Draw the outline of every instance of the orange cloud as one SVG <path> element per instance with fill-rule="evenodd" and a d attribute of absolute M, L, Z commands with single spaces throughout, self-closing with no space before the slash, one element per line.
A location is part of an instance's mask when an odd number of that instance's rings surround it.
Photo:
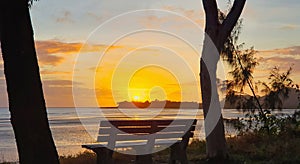
<path fill-rule="evenodd" d="M 69 107 L 74 106 L 73 98 L 72 93 L 72 81 L 68 80 L 45 80 L 47 81 L 43 81 L 43 88 L 44 90 L 46 103 L 48 107 Z"/>
<path fill-rule="evenodd" d="M 49 40 L 47 41 L 36 41 L 36 47 L 37 53 L 39 60 L 40 63 L 44 65 L 51 65 L 55 66 L 63 62 L 64 61 L 64 57 L 56 55 L 59 54 L 74 54 L 78 52 L 82 46 L 84 44 L 80 43 L 65 43 L 57 41 Z"/>
<path fill-rule="evenodd" d="M 149 28 L 157 28 L 167 20 L 165 18 L 161 18 L 153 15 L 150 16 L 147 16 L 146 19 L 141 19 L 140 22 L 144 27 Z"/>
<path fill-rule="evenodd" d="M 76 54 L 80 52 L 99 52 L 104 49 L 108 48 L 108 50 L 110 50 L 118 48 L 122 48 L 122 46 L 118 46 L 98 45 L 89 45 L 82 43 L 68 43 L 52 40 L 48 40 L 44 41 L 36 41 L 36 47 L 37 53 L 39 60 L 40 63 L 46 65 L 51 65 L 55 66 L 63 62 L 65 58 L 65 57 L 60 55 L 72 55 Z"/>
<path fill-rule="evenodd" d="M 278 49 L 268 50 L 262 51 L 258 51 L 258 54 L 263 57 L 265 55 L 296 55 L 300 56 L 300 46 L 292 46 L 294 47 L 290 47 Z"/>
<path fill-rule="evenodd" d="M 46 54 L 70 54 L 75 53 L 79 51 L 83 45 L 82 43 L 66 43 L 58 41 L 50 40 L 46 41 L 36 41 L 36 47 L 39 53 Z"/>
<path fill-rule="evenodd" d="M 296 76 L 300 74 L 300 46 L 292 46 L 294 47 L 290 47 L 278 49 L 259 51 L 257 55 L 259 60 L 260 65 L 257 68 L 255 72 L 255 77 L 261 78 L 265 81 L 267 76 L 268 78 L 269 73 L 272 68 L 276 66 L 281 68 L 280 69 L 283 71 L 287 70 L 288 68 L 292 66 L 293 68 L 292 75 L 293 79 L 298 80 L 300 79 Z"/>
<path fill-rule="evenodd" d="M 53 86 L 58 87 L 68 87 L 72 86 L 73 82 L 70 80 L 46 80 L 42 82 L 44 83 L 43 84 L 50 87 L 55 87 Z"/>
<path fill-rule="evenodd" d="M 288 25 L 284 25 L 279 28 L 282 30 L 295 30 L 299 28 L 299 26 L 298 25 L 290 24 L 286 24 Z"/>
<path fill-rule="evenodd" d="M 40 73 L 44 75 L 51 75 L 66 74 L 71 74 L 71 72 L 63 71 L 55 71 L 45 70 L 41 70 Z"/>
<path fill-rule="evenodd" d="M 271 57 L 269 58 L 263 58 L 259 60 L 261 66 L 258 67 L 258 69 L 262 69 L 268 72 L 275 66 L 277 66 L 281 68 L 282 70 L 286 70 L 290 67 L 292 66 L 293 68 L 294 75 L 300 73 L 300 59 L 296 59 L 291 57 Z"/>

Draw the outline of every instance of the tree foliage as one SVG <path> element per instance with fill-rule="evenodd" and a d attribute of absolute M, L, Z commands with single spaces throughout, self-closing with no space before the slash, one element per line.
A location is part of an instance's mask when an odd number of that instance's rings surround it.
<path fill-rule="evenodd" d="M 29 7 L 31 7 L 32 6 L 34 1 L 39 1 L 37 0 L 27 0 L 28 2 Z"/>
<path fill-rule="evenodd" d="M 273 109 L 271 110 L 278 109 L 282 110 L 284 100 L 288 98 L 289 98 L 289 94 L 292 88 L 299 89 L 298 85 L 293 83 L 293 81 L 290 76 L 292 72 L 292 67 L 291 67 L 285 72 L 281 73 L 279 67 L 275 66 L 271 71 L 268 80 L 269 78 L 269 83 L 264 82 L 260 82 L 263 87 L 262 92 L 265 93 L 264 106 L 267 109 Z"/>
<path fill-rule="evenodd" d="M 206 136 L 207 146 L 207 157 L 210 159 L 224 159 L 228 157 L 225 135 L 224 130 L 223 117 L 221 113 L 221 108 L 217 91 L 217 81 L 216 76 L 217 68 L 217 64 L 220 58 L 220 54 L 228 37 L 229 37 L 237 22 L 242 12 L 246 2 L 246 0 L 235 0 L 230 10 L 226 16 L 224 14 L 224 19 L 220 21 L 219 17 L 219 13 L 217 2 L 216 0 L 202 0 L 203 5 L 205 12 L 206 21 L 205 26 L 205 33 L 208 35 L 205 35 L 203 48 L 202 55 L 200 63 L 200 72 L 201 92 L 202 99 L 203 105 L 203 110 L 205 121 Z M 221 116 L 215 115 L 220 118 L 216 120 L 210 120 L 206 117 L 210 110 L 216 110 L 219 115 Z M 219 54 L 212 51 L 211 46 L 213 43 Z"/>
<path fill-rule="evenodd" d="M 255 94 L 260 91 L 258 91 L 259 86 L 263 86 L 261 92 L 265 94 L 265 100 L 264 98 L 263 108 L 268 109 L 282 109 L 283 101 L 288 98 L 289 93 L 292 87 L 298 91 L 299 86 L 293 83 L 293 81 L 290 76 L 292 72 L 292 66 L 285 73 L 280 73 L 279 67 L 275 66 L 271 71 L 268 79 L 271 81 L 267 83 L 259 81 L 255 82 L 253 75 L 255 69 L 259 64 L 258 60 L 255 56 L 256 52 L 253 47 L 247 49 L 243 49 L 245 43 L 238 43 L 239 37 L 241 33 L 242 25 L 242 19 L 237 24 L 231 34 L 228 38 L 221 53 L 222 59 L 228 63 L 231 69 L 229 72 L 231 79 L 224 82 L 227 88 L 226 92 L 227 98 L 231 103 L 235 103 L 238 100 L 240 104 L 238 107 L 243 108 L 255 109 L 260 108 L 254 100 L 255 97 L 260 98 Z M 243 95 L 245 95 L 244 88 L 248 85 L 253 92 L 253 96 L 247 98 Z M 219 14 L 220 21 L 225 18 L 223 13 Z"/>
<path fill-rule="evenodd" d="M 295 84 L 291 78 L 292 68 L 291 66 L 286 72 L 281 72 L 280 68 L 276 66 L 270 71 L 268 78 L 269 82 L 255 82 L 253 75 L 255 68 L 259 64 L 257 59 L 255 56 L 256 52 L 253 47 L 247 49 L 243 49 L 245 44 L 238 42 L 242 27 L 242 20 L 239 20 L 231 34 L 227 39 L 223 49 L 222 48 L 221 55 L 222 59 L 227 62 L 231 69 L 229 73 L 232 79 L 224 82 L 226 89 L 226 98 L 231 104 L 235 104 L 238 109 L 242 109 L 246 112 L 245 117 L 238 121 L 234 122 L 234 127 L 238 129 L 241 134 L 243 134 L 250 131 L 258 134 L 277 135 L 294 133 L 300 134 L 300 125 L 299 120 L 300 112 L 296 112 L 292 115 L 275 115 L 271 113 L 270 109 L 275 110 L 282 110 L 284 101 L 289 97 L 290 90 L 295 89 L 298 94 L 299 105 L 300 103 L 300 98 L 299 85 Z M 252 92 L 253 96 L 247 96 L 243 89 L 248 85 Z M 261 86 L 264 88 L 260 92 L 264 94 L 264 99 L 258 99 L 260 98 L 257 94 Z M 225 18 L 225 14 L 219 11 L 219 18 L 221 23 Z M 257 109 L 261 109 L 260 112 L 257 113 Z M 263 105 L 261 105 L 261 100 L 263 100 Z"/>

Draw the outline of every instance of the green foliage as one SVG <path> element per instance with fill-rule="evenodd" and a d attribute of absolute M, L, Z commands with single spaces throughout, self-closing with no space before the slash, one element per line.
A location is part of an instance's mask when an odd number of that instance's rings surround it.
<path fill-rule="evenodd" d="M 245 163 L 300 163 L 300 138 L 298 134 L 290 135 L 291 131 L 285 131 L 286 132 L 280 133 L 283 135 L 262 135 L 258 133 L 249 132 L 244 134 L 244 135 L 227 138 L 228 151 L 230 155 L 229 160 L 225 163 L 238 163 L 236 164 Z M 189 163 L 194 164 L 205 164 L 209 163 L 206 158 L 206 142 L 204 141 L 195 140 L 188 146 L 187 151 Z M 61 156 L 59 161 L 63 164 L 83 164 L 96 163 L 96 155 L 90 151 L 86 151 L 77 155 Z M 169 153 L 170 149 L 166 149 L 164 150 L 153 154 L 154 163 L 168 163 L 169 157 Z M 134 163 L 135 156 L 130 156 L 118 153 L 114 154 L 115 163 Z M 299 123 L 300 117 L 299 112 L 293 121 L 291 118 L 291 122 L 298 120 Z"/>
<path fill-rule="evenodd" d="M 236 105 L 237 109 L 243 109 L 243 112 L 246 112 L 246 120 L 237 124 L 237 129 L 241 130 L 247 127 L 246 130 L 251 130 L 254 126 L 254 130 L 265 131 L 271 134 L 278 132 L 278 127 L 281 121 L 275 116 L 271 115 L 269 109 L 275 110 L 276 109 L 282 110 L 284 100 L 288 98 L 290 90 L 293 88 L 298 92 L 299 106 L 300 108 L 300 95 L 299 86 L 293 83 L 293 81 L 290 77 L 292 69 L 291 67 L 285 72 L 281 73 L 279 67 L 274 67 L 271 71 L 269 77 L 270 83 L 262 82 L 255 82 L 253 78 L 253 74 L 256 67 L 259 63 L 255 56 L 256 52 L 252 46 L 250 49 L 243 49 L 244 43 L 239 44 L 238 41 L 242 26 L 242 20 L 239 20 L 231 34 L 228 38 L 221 53 L 221 57 L 230 65 L 232 70 L 229 73 L 232 79 L 223 82 L 222 90 L 226 89 L 226 100 Z M 260 91 L 266 95 L 262 106 L 259 97 L 257 94 L 259 85 L 264 88 Z M 249 96 L 244 93 L 244 88 L 248 85 L 252 92 L 253 96 Z M 219 16 L 220 22 L 226 19 L 225 14 L 219 12 Z M 255 112 L 259 108 L 259 113 Z M 241 123 L 248 123 L 244 125 Z"/>
<path fill-rule="evenodd" d="M 244 88 L 248 85 L 253 90 L 253 75 L 254 70 L 259 63 L 255 56 L 256 52 L 253 47 L 247 49 L 243 49 L 244 43 L 239 44 L 238 42 L 240 33 L 241 33 L 242 25 L 243 20 L 242 19 L 238 21 L 231 34 L 227 39 L 221 52 L 221 56 L 224 61 L 228 63 L 232 70 L 228 72 L 232 79 L 226 81 L 227 93 L 227 99 L 234 103 L 238 97 L 235 95 L 244 95 Z M 226 19 L 220 14 L 220 20 Z M 248 102 L 251 100 L 244 100 L 243 101 Z M 240 108 L 243 108 L 242 104 Z"/>
<path fill-rule="evenodd" d="M 271 81 L 268 84 L 264 82 L 260 82 L 263 87 L 262 92 L 266 94 L 264 102 L 264 106 L 266 109 L 270 109 L 274 110 L 275 109 L 280 109 L 281 111 L 283 104 L 284 100 L 288 98 L 291 88 L 299 89 L 299 86 L 294 84 L 292 79 L 290 77 L 292 69 L 292 67 L 291 67 L 285 72 L 281 73 L 279 67 L 274 67 L 271 71 L 268 79 Z"/>
<path fill-rule="evenodd" d="M 273 136 L 265 136 L 254 133 L 249 132 L 242 136 L 238 136 L 231 138 L 227 138 L 228 149 L 230 154 L 230 163 L 300 163 L 300 137 L 289 137 L 284 135 L 280 136 L 281 135 Z"/>
<path fill-rule="evenodd" d="M 254 112 L 250 112 L 245 115 L 245 118 L 243 118 L 236 122 L 234 122 L 233 126 L 239 131 L 239 135 L 243 135 L 249 133 L 253 133 L 257 135 L 266 136 L 279 136 L 283 135 L 291 137 L 300 137 L 300 111 L 295 111 L 294 115 L 284 114 L 271 114 L 271 112 L 267 110 L 266 109 L 264 115 L 265 113 L 266 119 L 262 115 Z"/>
<path fill-rule="evenodd" d="M 251 163 L 300 163 L 300 111 L 296 111 L 293 115 L 284 114 L 276 115 L 272 115 L 269 111 L 265 111 L 266 121 L 260 114 L 254 113 L 247 113 L 245 118 L 235 122 L 234 127 L 239 131 L 239 135 L 235 137 L 227 139 L 227 141 L 229 148 L 229 152 L 231 155 L 231 160 L 238 163 L 242 162 Z"/>
<path fill-rule="evenodd" d="M 248 80 L 250 82 L 252 82 L 253 78 L 252 73 L 253 75 L 254 69 L 258 64 L 257 60 L 254 56 L 254 55 L 256 52 L 252 47 L 251 49 L 243 50 L 236 50 L 234 56 L 236 56 L 234 60 L 236 62 L 232 62 L 231 65 L 233 69 L 233 70 L 229 72 L 233 79 L 232 83 L 233 82 L 236 88 L 239 88 L 240 92 L 243 92 L 243 88 L 248 84 Z"/>

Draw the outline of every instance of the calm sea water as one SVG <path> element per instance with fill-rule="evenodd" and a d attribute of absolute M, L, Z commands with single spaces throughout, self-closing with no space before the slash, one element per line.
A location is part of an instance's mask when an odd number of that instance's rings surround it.
<path fill-rule="evenodd" d="M 135 111 L 131 109 L 124 109 L 120 110 L 116 109 L 101 109 L 101 113 L 98 108 L 47 108 L 50 125 L 57 149 L 60 155 L 64 155 L 75 154 L 85 150 L 80 147 L 84 143 L 90 143 L 95 141 L 95 137 L 97 133 L 97 128 L 101 119 L 128 119 L 127 116 L 134 118 L 148 118 L 153 116 L 159 114 L 156 118 L 161 119 L 182 118 L 194 118 L 195 114 L 198 120 L 196 130 L 197 132 L 194 137 L 196 139 L 204 139 L 204 132 L 203 115 L 202 110 L 197 111 L 193 110 L 184 110 L 184 112 L 180 113 L 175 109 L 166 109 L 162 110 L 156 109 Z M 10 116 L 8 108 L 0 108 L 0 162 L 5 161 L 18 161 L 17 151 L 12 128 L 10 121 Z M 234 109 L 227 109 L 223 111 L 223 116 L 226 118 L 230 118 L 243 117 L 243 113 L 239 112 Z M 225 127 L 227 135 L 235 135 L 236 131 L 227 124 Z M 291 113 L 295 110 L 289 109 L 280 113 Z"/>

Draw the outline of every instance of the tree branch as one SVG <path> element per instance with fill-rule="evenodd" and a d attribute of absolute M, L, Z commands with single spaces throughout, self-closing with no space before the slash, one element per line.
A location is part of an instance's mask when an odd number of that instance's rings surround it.
<path fill-rule="evenodd" d="M 218 27 L 218 9 L 217 5 L 216 0 L 202 0 L 206 16 L 206 27 Z"/>
<path fill-rule="evenodd" d="M 219 44 L 222 45 L 224 44 L 226 40 L 230 35 L 231 32 L 235 26 L 242 12 L 246 2 L 246 0 L 235 0 L 233 6 L 231 10 L 224 21 L 223 22 L 221 26 L 220 34 L 219 39 L 220 37 L 220 41 Z"/>

